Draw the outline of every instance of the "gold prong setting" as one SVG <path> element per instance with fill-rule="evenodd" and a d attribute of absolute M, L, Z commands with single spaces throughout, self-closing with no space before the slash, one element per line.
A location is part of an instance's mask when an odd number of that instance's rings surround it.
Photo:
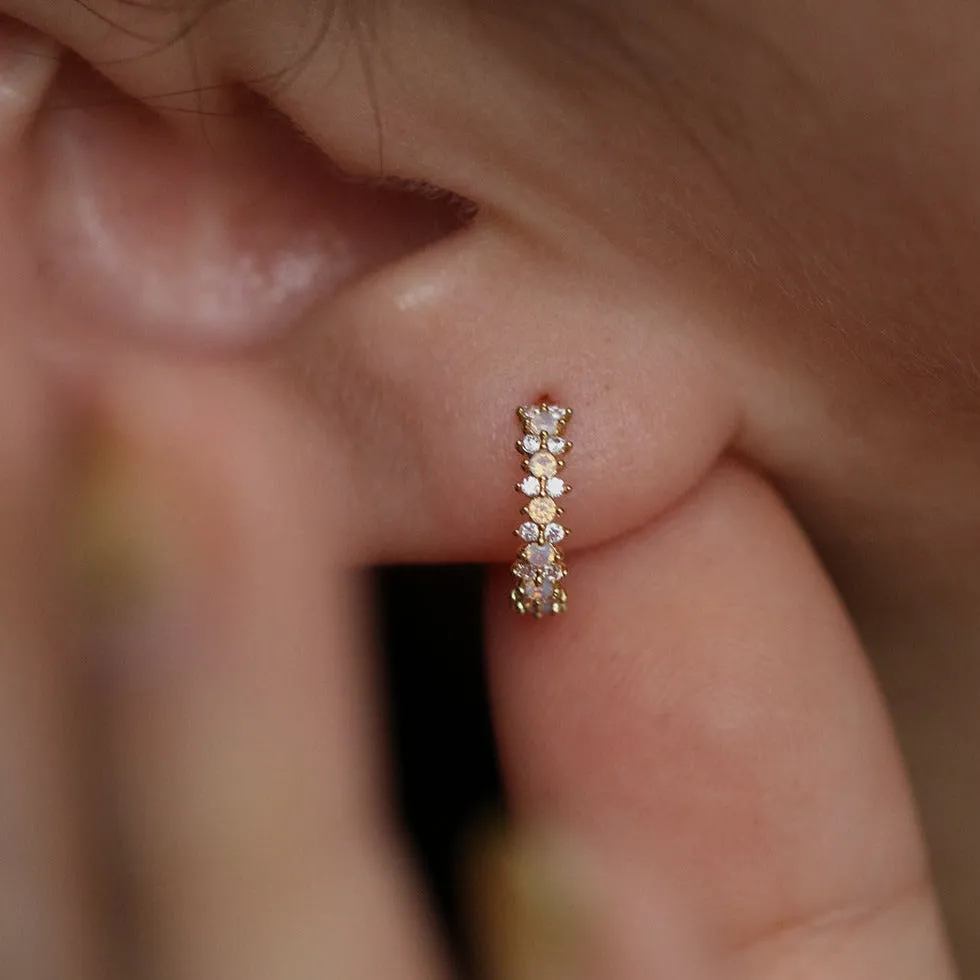
<path fill-rule="evenodd" d="M 514 488 L 530 499 L 521 511 L 527 518 L 514 533 L 524 544 L 511 570 L 518 582 L 511 593 L 511 603 L 518 613 L 539 618 L 564 612 L 567 607 L 567 596 L 562 582 L 568 573 L 563 552 L 558 546 L 570 533 L 558 520 L 565 511 L 555 502 L 572 491 L 560 474 L 565 468 L 565 456 L 572 448 L 571 442 L 564 437 L 564 430 L 572 415 L 572 410 L 556 405 L 545 395 L 537 403 L 518 407 L 517 415 L 523 429 L 522 438 L 516 442 L 516 450 L 522 454 L 521 466 L 527 475 Z"/>

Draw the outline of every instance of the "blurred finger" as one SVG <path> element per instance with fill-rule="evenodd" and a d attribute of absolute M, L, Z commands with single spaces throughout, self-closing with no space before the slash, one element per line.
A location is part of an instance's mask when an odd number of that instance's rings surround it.
<path fill-rule="evenodd" d="M 184 978 L 437 977 L 442 969 L 419 892 L 386 815 L 364 638 L 356 625 L 352 584 L 329 550 L 344 517 L 335 504 L 337 475 L 311 464 L 303 425 L 267 401 L 260 385 L 184 364 L 179 371 L 138 366 L 115 386 L 107 400 L 111 434 L 104 500 L 126 523 L 143 583 L 132 609 L 117 612 L 111 658 L 116 764 L 122 815 L 140 900 L 144 948 L 159 961 L 162 976 Z"/>
<path fill-rule="evenodd" d="M 721 980 L 718 952 L 694 930 L 683 901 L 657 874 L 654 868 L 610 861 L 608 854 L 597 855 L 580 840 L 540 825 L 482 836 L 475 847 L 471 879 L 474 935 L 490 980 L 633 980 L 666 977 L 676 980 Z"/>
<path fill-rule="evenodd" d="M 41 386 L 9 336 L 0 337 L 0 390 L 4 402 L 0 418 L 0 749 L 0 970 L 5 976 L 23 978 L 104 977 L 96 938 L 99 924 L 90 857 L 84 838 L 86 822 L 78 778 L 78 732 L 73 724 L 72 663 L 65 651 L 71 638 L 63 593 L 59 587 L 60 523 L 56 429 Z"/>
<path fill-rule="evenodd" d="M 850 623 L 798 529 L 762 481 L 734 465 L 723 465 L 674 510 L 638 533 L 572 558 L 575 604 L 564 617 L 531 623 L 506 609 L 507 581 L 498 581 L 489 599 L 491 666 L 503 761 L 518 812 L 570 826 L 608 855 L 661 871 L 691 897 L 703 928 L 729 950 L 730 970 L 745 969 L 748 976 L 945 977 L 952 975 L 909 790 L 879 696 Z"/>

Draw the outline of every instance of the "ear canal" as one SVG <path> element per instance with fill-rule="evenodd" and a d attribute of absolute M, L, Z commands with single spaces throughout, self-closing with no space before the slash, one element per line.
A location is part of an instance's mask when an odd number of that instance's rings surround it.
<path fill-rule="evenodd" d="M 33 243 L 46 290 L 61 308 L 66 325 L 164 344 L 225 348 L 243 347 L 266 341 L 291 328 L 311 307 L 360 278 L 454 231 L 468 215 L 451 196 L 352 180 L 335 169 L 283 119 L 264 106 L 242 100 L 242 109 L 220 118 L 202 118 L 197 139 L 184 119 L 179 129 L 146 107 L 113 90 L 78 63 L 68 64 L 38 130 Z"/>

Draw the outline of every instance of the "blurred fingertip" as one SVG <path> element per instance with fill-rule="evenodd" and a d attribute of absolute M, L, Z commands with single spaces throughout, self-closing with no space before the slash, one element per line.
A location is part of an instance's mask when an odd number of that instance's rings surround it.
<path fill-rule="evenodd" d="M 473 945 L 491 980 L 545 980 L 591 976 L 587 963 L 593 919 L 591 904 L 593 893 L 586 860 L 570 839 L 542 827 L 515 829 L 500 822 L 484 826 L 470 841 L 467 866 L 467 889 Z"/>

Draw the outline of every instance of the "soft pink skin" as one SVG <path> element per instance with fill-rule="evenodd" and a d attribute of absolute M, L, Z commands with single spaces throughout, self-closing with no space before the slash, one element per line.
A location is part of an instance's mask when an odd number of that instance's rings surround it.
<path fill-rule="evenodd" d="M 308 155 L 279 125 L 233 116 L 209 124 L 217 153 L 199 154 L 200 118 L 171 112 L 157 152 L 128 174 L 137 122 L 120 108 L 86 160 L 52 152 L 73 126 L 50 114 L 29 134 L 8 122 L 0 205 L 4 235 L 0 282 L 5 317 L 45 337 L 136 334 L 164 346 L 245 348 L 249 355 L 209 370 L 178 361 L 187 400 L 229 432 L 183 423 L 161 478 L 221 443 L 287 447 L 268 506 L 294 501 L 339 564 L 447 559 L 505 561 L 513 554 L 515 405 L 545 390 L 574 409 L 568 516 L 571 609 L 566 620 L 534 626 L 508 617 L 504 580 L 487 597 L 499 738 L 517 808 L 573 827 L 599 854 L 678 879 L 732 958 L 721 974 L 948 977 L 921 843 L 901 766 L 865 657 L 878 668 L 919 793 L 954 936 L 967 973 L 980 963 L 973 921 L 980 881 L 975 773 L 977 661 L 978 423 L 977 138 L 972 116 L 979 14 L 964 5 L 940 15 L 919 5 L 752 3 L 739 12 L 669 4 L 646 53 L 659 98 L 624 96 L 612 77 L 592 76 L 586 101 L 569 77 L 523 64 L 517 33 L 402 4 L 385 13 L 369 83 L 342 30 L 329 36 L 290 85 L 265 82 L 294 48 L 293 3 L 221 6 L 194 36 L 196 75 L 184 47 L 142 43 L 68 1 L 6 0 L 0 8 L 38 23 L 132 94 L 185 92 L 228 79 L 249 79 L 327 155 L 353 173 L 376 171 L 380 105 L 386 171 L 443 185 L 477 202 L 482 215 L 459 235 L 417 234 L 430 210 L 403 211 L 365 191 L 347 223 L 333 219 L 351 197 L 322 187 Z M 140 378 L 160 369 L 100 346 L 91 377 L 110 403 L 140 417 Z M 323 265 L 299 290 L 241 292 L 239 258 L 254 254 L 267 270 L 293 249 Z M 166 36 L 166 11 L 102 1 L 95 9 L 147 35 Z M 226 272 L 236 315 L 218 319 L 200 264 Z M 146 281 L 162 267 L 187 305 L 147 304 Z M 311 502 L 291 469 L 294 451 L 333 492 Z M 84 201 L 110 217 L 113 249 L 93 249 Z M 161 184 L 177 179 L 187 191 L 184 208 L 155 221 Z M 113 188 L 151 189 L 146 210 L 113 207 Z M 221 399 L 266 418 L 251 443 Z M 233 503 L 245 491 L 214 466 L 218 497 Z M 341 229 L 346 244 L 337 267 L 318 244 Z M 235 219 L 245 191 L 262 190 L 244 225 Z M 662 51 L 709 70 L 679 73 Z M 152 424 L 133 438 L 152 447 L 163 437 Z M 153 102 L 184 110 L 197 102 L 178 95 Z M 121 284 L 107 256 L 133 270 Z M 339 506 L 344 526 L 317 520 Z M 217 561 L 235 544 L 212 542 Z"/>
<path fill-rule="evenodd" d="M 290 179 L 300 160 L 284 161 L 270 154 L 268 144 L 222 148 L 223 166 L 211 160 L 206 148 L 180 148 L 164 127 L 135 110 L 112 109 L 61 109 L 46 120 L 39 133 L 38 249 L 44 268 L 43 279 L 60 293 L 76 328 L 91 330 L 125 321 L 147 338 L 176 342 L 183 338 L 198 345 L 243 345 L 286 329 L 306 308 L 317 290 L 349 276 L 352 263 L 342 238 L 332 242 L 326 219 L 321 220 L 314 181 Z"/>
<path fill-rule="evenodd" d="M 331 172 L 286 121 L 241 105 L 231 123 L 219 116 L 202 139 L 181 139 L 157 115 L 134 103 L 121 102 L 119 94 L 73 66 L 64 71 L 62 85 L 69 98 L 50 107 L 38 122 L 34 142 L 31 249 L 38 264 L 39 287 L 48 292 L 50 305 L 72 330 L 109 334 L 121 329 L 143 341 L 228 350 L 269 343 L 307 314 L 319 295 L 336 291 L 371 270 L 420 247 L 452 227 L 454 214 L 422 205 L 407 195 L 366 188 Z"/>

